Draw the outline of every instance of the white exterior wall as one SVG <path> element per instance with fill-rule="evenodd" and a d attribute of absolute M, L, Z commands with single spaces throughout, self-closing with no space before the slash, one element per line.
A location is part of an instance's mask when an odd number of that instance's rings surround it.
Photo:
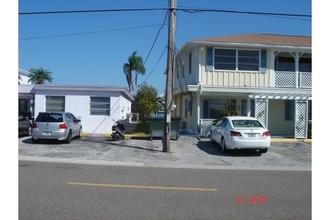
<path fill-rule="evenodd" d="M 121 118 L 126 118 L 131 112 L 131 103 L 129 100 L 122 96 L 120 92 L 91 92 L 87 95 L 86 92 L 75 92 L 75 94 L 71 94 L 67 91 L 47 91 L 47 94 L 35 94 L 35 117 L 40 112 L 46 111 L 46 96 L 50 95 L 59 96 L 65 96 L 65 111 L 70 112 L 80 119 L 83 129 L 83 133 L 100 134 L 108 134 L 112 132 L 111 129 L 115 121 Z M 110 101 L 110 115 L 90 115 L 90 96 L 95 97 L 109 97 Z"/>

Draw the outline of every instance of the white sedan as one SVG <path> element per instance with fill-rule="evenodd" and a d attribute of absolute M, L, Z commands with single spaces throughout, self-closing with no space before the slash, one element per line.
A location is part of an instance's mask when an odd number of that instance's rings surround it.
<path fill-rule="evenodd" d="M 241 116 L 228 116 L 224 117 L 213 126 L 211 127 L 210 136 L 210 140 L 220 145 L 222 152 L 227 152 L 227 149 L 252 149 L 259 150 L 260 153 L 265 153 L 267 152 L 271 142 L 270 137 L 270 132 L 262 124 L 262 123 L 255 118 L 251 117 Z"/>

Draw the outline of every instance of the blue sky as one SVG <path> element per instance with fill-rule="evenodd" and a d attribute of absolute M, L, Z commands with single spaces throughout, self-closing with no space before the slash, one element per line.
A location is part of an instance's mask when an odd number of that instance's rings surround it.
<path fill-rule="evenodd" d="M 134 50 L 145 60 L 146 74 L 138 76 L 138 84 L 144 82 L 157 88 L 159 94 L 164 94 L 166 78 L 164 74 L 166 66 L 167 52 L 163 53 L 166 47 L 168 26 L 161 28 L 165 18 L 165 11 L 142 11 L 138 12 L 116 12 L 32 15 L 19 15 L 18 31 L 18 67 L 26 70 L 42 67 L 51 71 L 53 78 L 52 84 L 71 85 L 94 85 L 127 86 L 122 67 Z M 290 17 L 207 12 L 197 13 L 189 13 L 178 11 L 176 19 L 176 49 L 180 49 L 186 41 L 193 39 L 229 35 L 253 33 L 264 33 L 312 36 L 311 19 Z M 177 7 L 247 11 L 298 14 L 312 14 L 311 0 L 234 0 L 177 0 Z M 69 0 L 19 0 L 18 11 L 24 12 L 108 9 L 157 8 L 164 8 L 168 6 L 168 0 Z M 159 35 L 148 59 L 146 59 L 159 30 Z"/>

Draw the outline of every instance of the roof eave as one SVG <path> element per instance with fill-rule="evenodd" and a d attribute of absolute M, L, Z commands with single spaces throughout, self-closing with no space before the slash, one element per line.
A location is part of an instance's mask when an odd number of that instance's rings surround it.
<path fill-rule="evenodd" d="M 311 47 L 302 46 L 298 46 L 292 45 L 293 46 L 287 45 L 281 45 L 265 44 L 247 43 L 243 43 L 223 42 L 217 42 L 197 41 L 188 41 L 185 45 L 185 47 L 188 47 L 188 45 L 197 46 L 197 45 L 204 46 L 211 46 L 220 47 L 224 46 L 229 47 L 238 47 L 255 48 L 259 48 L 266 49 L 270 48 L 277 49 L 286 49 L 305 50 L 311 50 Z"/>

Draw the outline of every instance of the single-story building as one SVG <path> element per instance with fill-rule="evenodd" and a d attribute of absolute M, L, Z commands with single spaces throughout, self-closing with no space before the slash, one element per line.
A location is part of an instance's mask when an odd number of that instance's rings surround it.
<path fill-rule="evenodd" d="M 29 111 L 32 118 L 37 116 L 39 112 L 50 111 L 57 111 L 61 112 L 65 111 L 73 113 L 76 117 L 80 119 L 82 124 L 84 133 L 101 134 L 111 133 L 112 126 L 116 120 L 124 118 L 125 119 L 129 119 L 131 115 L 131 103 L 134 99 L 125 87 L 103 86 L 78 86 L 39 84 L 33 85 L 25 84 L 27 85 L 19 84 L 19 114 L 29 115 Z"/>

